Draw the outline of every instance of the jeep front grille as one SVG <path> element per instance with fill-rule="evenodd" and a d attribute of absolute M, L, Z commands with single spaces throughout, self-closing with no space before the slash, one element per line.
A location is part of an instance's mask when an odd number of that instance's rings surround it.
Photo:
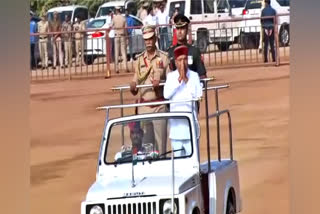
<path fill-rule="evenodd" d="M 156 202 L 144 202 L 140 203 L 132 203 L 113 205 L 107 205 L 106 214 L 156 214 L 157 212 Z"/>

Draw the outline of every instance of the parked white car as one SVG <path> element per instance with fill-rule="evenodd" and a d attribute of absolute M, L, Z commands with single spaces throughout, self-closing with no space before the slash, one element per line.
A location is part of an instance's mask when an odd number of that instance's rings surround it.
<path fill-rule="evenodd" d="M 54 12 L 58 12 L 61 23 L 62 22 L 65 20 L 65 15 L 70 15 L 71 19 L 71 22 L 74 23 L 76 17 L 80 17 L 82 21 L 85 20 L 87 20 L 89 18 L 89 14 L 88 9 L 86 6 L 78 5 L 73 5 L 69 6 L 65 6 L 57 7 L 52 8 L 47 11 L 47 17 L 48 21 L 54 20 L 53 19 L 53 14 Z"/>
<path fill-rule="evenodd" d="M 109 119 L 109 114 L 112 109 L 118 109 L 133 108 L 144 105 L 170 104 L 170 100 L 164 102 L 110 106 L 106 106 L 99 108 L 107 111 L 105 125 L 98 160 L 96 179 L 89 189 L 85 198 L 81 204 L 81 214 L 184 214 L 198 214 L 202 213 L 219 214 L 234 214 L 240 212 L 242 208 L 240 192 L 238 164 L 233 158 L 232 147 L 231 123 L 230 112 L 226 109 L 207 116 L 215 121 L 216 117 L 226 113 L 229 119 L 230 149 L 230 158 L 222 159 L 220 150 L 218 149 L 218 160 L 212 156 L 206 157 L 207 161 L 200 162 L 199 136 L 202 131 L 194 111 L 188 112 L 173 112 L 140 114 Z M 173 150 L 170 139 L 165 142 L 165 147 L 156 144 L 154 140 L 150 139 L 146 133 L 139 131 L 143 124 L 158 122 L 167 122 L 171 120 L 178 120 L 185 125 L 189 124 L 184 135 L 189 137 L 190 141 L 184 143 L 184 148 Z M 208 152 L 210 153 L 210 142 L 206 142 Z M 207 123 L 207 134 L 209 134 L 209 127 Z M 138 131 L 130 132 L 137 127 Z M 194 103 L 197 100 L 188 100 Z M 168 125 L 170 131 L 170 121 Z M 134 145 L 142 145 L 137 147 Z"/>
<path fill-rule="evenodd" d="M 87 25 L 87 30 L 96 30 L 94 31 L 87 32 L 86 37 L 84 52 L 84 60 L 86 64 L 92 64 L 97 57 L 106 56 L 106 31 L 101 29 L 106 29 L 110 27 L 111 20 L 110 16 L 104 16 L 102 17 L 96 18 L 90 21 Z M 132 41 L 132 49 L 133 57 L 138 54 L 144 51 L 144 40 L 143 40 L 141 27 L 143 26 L 142 21 L 138 18 L 134 16 L 130 15 L 134 19 L 135 23 L 134 25 L 139 27 L 132 30 L 132 35 L 131 33 Z M 111 46 L 112 56 L 114 56 L 114 54 L 112 46 L 114 42 L 114 30 L 110 30 L 109 34 L 110 42 Z M 127 45 L 127 58 L 130 58 L 129 45 Z"/>
<path fill-rule="evenodd" d="M 189 18 L 191 22 L 207 22 L 221 20 L 232 19 L 236 17 L 241 15 L 241 11 L 243 10 L 246 0 L 187 0 L 168 0 L 167 3 L 168 5 L 166 9 L 171 18 L 175 8 L 179 8 L 179 13 L 183 14 Z M 198 46 L 201 52 L 206 52 L 208 45 L 212 43 L 216 45 L 220 50 L 224 51 L 228 49 L 231 44 L 237 42 L 240 32 L 240 22 L 218 22 L 216 23 L 209 23 L 193 24 L 191 29 L 192 31 L 192 39 L 194 43 Z"/>
<path fill-rule="evenodd" d="M 136 5 L 134 1 L 135 0 L 117 0 L 113 1 L 109 1 L 101 5 L 98 9 L 96 13 L 95 19 L 96 18 L 104 16 L 107 16 L 110 12 L 114 12 L 115 8 L 115 7 L 119 6 L 120 8 L 120 12 L 123 14 L 125 14 L 125 9 L 131 7 L 129 8 L 133 11 L 136 11 Z"/>
<path fill-rule="evenodd" d="M 243 22 L 243 26 L 241 34 L 241 43 L 244 48 L 258 48 L 259 44 L 261 29 L 261 23 L 260 19 L 261 15 L 261 12 L 263 8 L 263 0 L 248 0 L 245 7 L 243 11 L 243 18 L 258 18 L 253 20 L 247 20 Z M 284 16 L 279 16 L 278 21 L 279 42 L 281 46 L 288 46 L 290 41 L 290 35 L 289 31 L 290 27 L 290 15 Z M 271 0 L 271 6 L 276 10 L 277 14 L 290 14 L 290 0 Z"/>

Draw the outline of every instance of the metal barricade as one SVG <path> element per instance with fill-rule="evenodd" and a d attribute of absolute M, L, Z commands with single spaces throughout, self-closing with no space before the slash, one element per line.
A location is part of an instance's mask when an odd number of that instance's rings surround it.
<path fill-rule="evenodd" d="M 39 39 L 35 47 L 35 59 L 36 69 L 31 70 L 31 80 L 77 79 L 78 78 L 100 77 L 109 78 L 114 75 L 116 71 L 127 71 L 133 74 L 136 56 L 145 50 L 145 46 L 142 34 L 142 26 L 135 26 L 124 29 L 127 31 L 131 29 L 133 33 L 125 35 L 117 35 L 114 29 L 105 28 L 93 29 L 88 29 L 84 31 L 54 32 L 42 34 L 38 33 L 30 34 L 30 36 L 35 36 Z M 237 18 L 200 22 L 192 22 L 189 26 L 188 42 L 196 46 L 200 49 L 203 61 L 207 69 L 245 66 L 250 65 L 260 65 L 264 64 L 263 53 L 263 33 L 260 22 L 262 18 L 258 17 L 255 18 Z M 269 60 L 269 64 L 279 65 L 284 63 L 288 63 L 290 58 L 290 49 L 289 44 L 290 38 L 289 23 L 284 25 L 277 24 L 274 29 L 275 37 L 276 63 Z M 157 47 L 165 51 L 172 45 L 174 33 L 174 26 L 169 24 L 156 26 L 157 38 Z M 272 18 L 277 21 L 281 19 L 283 23 L 287 23 L 282 20 L 289 19 L 289 14 L 279 14 L 275 17 L 264 17 L 267 18 Z M 115 52 L 121 54 L 121 42 L 125 43 L 126 56 L 119 56 L 116 64 Z M 41 68 L 44 58 L 44 49 L 47 49 L 48 61 L 48 66 L 44 69 Z M 53 37 L 58 34 L 61 34 L 61 40 L 54 41 Z M 68 44 L 63 34 L 69 35 L 71 39 Z M 82 33 L 83 37 L 79 39 L 75 37 L 75 33 Z M 56 56 L 56 65 L 54 70 L 54 52 Z M 70 58 L 65 56 L 71 51 Z M 44 37 L 48 38 L 46 40 L 40 39 Z M 47 45 L 42 45 L 44 41 Z"/>
<path fill-rule="evenodd" d="M 43 80 L 66 79 L 71 79 L 81 77 L 89 77 L 102 76 L 106 77 L 110 76 L 110 54 L 108 54 L 111 42 L 109 36 L 108 38 L 109 29 L 100 29 L 98 30 L 75 31 L 61 32 L 41 33 L 30 34 L 31 36 L 35 36 L 39 38 L 35 48 L 35 63 L 37 68 L 31 71 L 31 80 Z M 81 33 L 82 35 L 80 38 L 75 36 L 76 33 Z M 60 35 L 58 39 L 54 39 L 55 35 Z M 41 39 L 41 37 L 46 37 L 46 39 Z M 48 63 L 45 65 L 46 59 Z M 47 55 L 47 60 L 45 56 L 45 55 Z"/>
<path fill-rule="evenodd" d="M 283 22 L 283 19 L 281 27 L 278 20 L 282 18 L 285 19 L 289 19 L 289 14 L 279 14 L 276 16 L 266 17 L 222 19 L 213 21 L 199 22 L 191 22 L 189 30 L 189 42 L 196 46 L 200 49 L 206 67 L 209 69 L 213 67 L 222 67 L 220 68 L 247 65 L 258 65 L 265 64 L 263 52 L 263 31 L 260 23 L 262 19 L 268 19 L 273 18 L 276 24 L 274 30 L 276 62 L 272 62 L 270 55 L 268 64 L 273 64 L 278 65 L 289 62 L 289 23 Z M 288 36 L 288 41 L 284 45 L 278 38 L 282 36 L 283 37 Z"/>

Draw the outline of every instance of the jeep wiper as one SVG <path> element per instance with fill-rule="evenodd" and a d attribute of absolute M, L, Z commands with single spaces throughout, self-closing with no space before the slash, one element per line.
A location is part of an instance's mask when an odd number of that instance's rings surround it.
<path fill-rule="evenodd" d="M 167 154 L 174 152 L 180 151 L 184 151 L 185 150 L 183 147 L 182 149 L 172 150 L 170 150 L 160 155 L 159 154 L 159 158 Z"/>
<path fill-rule="evenodd" d="M 130 156 L 126 156 L 119 158 L 114 162 L 114 165 L 116 168 L 117 164 L 128 163 L 132 161 L 132 155 Z"/>
<path fill-rule="evenodd" d="M 132 155 L 127 155 L 123 157 L 119 158 L 114 162 L 114 165 L 116 168 L 117 164 L 128 163 L 129 163 L 133 161 L 133 155 L 131 154 Z M 142 161 L 144 163 L 146 161 L 150 162 L 149 163 L 154 159 L 151 157 L 146 155 L 148 154 L 146 153 L 138 153 L 134 155 L 136 156 L 147 156 L 144 159 L 139 159 L 139 158 L 135 161 Z"/>

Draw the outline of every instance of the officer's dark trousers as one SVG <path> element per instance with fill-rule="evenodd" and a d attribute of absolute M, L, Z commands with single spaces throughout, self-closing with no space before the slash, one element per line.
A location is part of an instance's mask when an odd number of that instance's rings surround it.
<path fill-rule="evenodd" d="M 272 33 L 269 37 L 268 33 L 267 35 L 264 28 L 263 30 L 264 32 L 264 62 L 268 62 L 268 47 L 270 42 L 270 46 L 272 57 L 273 62 L 275 62 L 275 53 L 274 36 L 274 32 L 272 28 Z"/>
<path fill-rule="evenodd" d="M 35 54 L 34 53 L 35 48 L 35 44 L 31 43 L 30 46 L 31 44 L 30 48 L 30 52 L 31 50 L 30 55 L 30 68 L 32 69 L 36 68 Z"/>
<path fill-rule="evenodd" d="M 159 46 L 160 50 L 167 51 L 167 50 L 169 47 L 168 42 L 169 44 L 168 29 L 167 27 L 160 27 L 159 29 L 160 37 L 159 42 Z"/>

